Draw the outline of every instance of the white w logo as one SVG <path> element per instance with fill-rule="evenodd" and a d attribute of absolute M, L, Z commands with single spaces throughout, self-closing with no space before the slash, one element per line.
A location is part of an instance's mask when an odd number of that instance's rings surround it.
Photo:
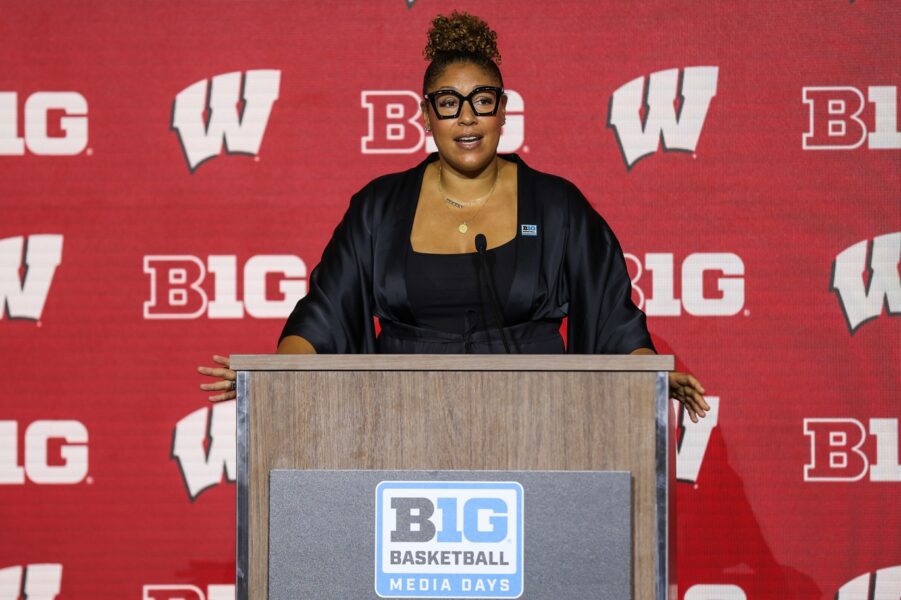
<path fill-rule="evenodd" d="M 22 598 L 26 600 L 54 600 L 61 591 L 62 565 L 58 564 L 32 564 L 25 566 L 17 566 L 0 569 L 0 600 L 18 600 Z"/>
<path fill-rule="evenodd" d="M 208 93 L 208 80 L 201 80 L 182 90 L 177 96 L 174 104 L 171 128 L 177 131 L 189 168 L 193 173 L 205 160 L 220 155 L 224 141 L 228 153 L 254 155 L 258 153 L 273 105 L 279 96 L 280 70 L 248 70 L 242 82 L 242 74 L 238 72 L 222 74 L 212 78 Z M 239 114 L 238 104 L 243 99 L 243 108 Z M 208 106 L 209 120 L 204 118 Z"/>
<path fill-rule="evenodd" d="M 664 150 L 695 151 L 711 100 L 716 93 L 718 66 L 685 67 L 680 88 L 679 83 L 679 72 L 676 68 L 650 74 L 646 91 L 644 76 L 635 79 L 616 90 L 611 98 L 608 126 L 614 129 L 628 170 L 640 159 L 656 152 L 662 137 Z M 675 104 L 681 95 L 681 106 L 677 115 Z M 646 111 L 643 123 L 641 114 L 643 107 Z"/>
<path fill-rule="evenodd" d="M 842 251 L 836 258 L 833 267 L 831 290 L 837 292 L 849 329 L 852 334 L 864 323 L 881 315 L 884 305 L 887 305 L 889 315 L 901 315 L 901 278 L 898 271 L 898 264 L 901 259 L 901 231 L 876 237 L 872 243 L 872 252 L 867 264 L 867 255 L 870 247 L 869 240 L 863 240 Z M 865 286 L 862 275 L 866 270 L 869 275 L 869 283 Z"/>
<path fill-rule="evenodd" d="M 27 244 L 22 236 L 0 239 L 0 319 L 7 313 L 10 318 L 18 318 L 39 320 L 43 311 L 55 271 L 61 262 L 63 239 L 62 235 L 45 234 L 28 236 Z M 20 282 L 19 273 L 23 260 L 24 247 L 24 272 Z"/>
<path fill-rule="evenodd" d="M 205 407 L 195 411 L 180 420 L 175 427 L 171 457 L 177 459 L 189 496 L 192 501 L 202 492 L 208 488 L 220 483 L 224 474 L 228 481 L 235 482 L 236 475 L 236 401 L 215 403 L 212 409 Z"/>

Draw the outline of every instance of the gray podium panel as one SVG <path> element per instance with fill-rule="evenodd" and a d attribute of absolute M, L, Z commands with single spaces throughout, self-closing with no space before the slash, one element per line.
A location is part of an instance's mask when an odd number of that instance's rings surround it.
<path fill-rule="evenodd" d="M 631 600 L 631 478 L 628 472 L 461 471 L 336 471 L 274 470 L 270 472 L 269 553 L 269 600 L 362 600 L 383 598 L 513 598 L 557 600 Z"/>

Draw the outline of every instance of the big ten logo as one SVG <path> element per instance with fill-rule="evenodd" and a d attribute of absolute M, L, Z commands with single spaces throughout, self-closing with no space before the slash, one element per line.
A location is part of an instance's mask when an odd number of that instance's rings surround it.
<path fill-rule="evenodd" d="M 179 421 L 174 429 L 171 458 L 176 459 L 189 497 L 192 502 L 203 491 L 220 483 L 225 475 L 228 482 L 234 482 L 236 477 L 236 402 L 232 400 L 196 410 Z"/>
<path fill-rule="evenodd" d="M 24 566 L 14 566 L 0 569 L 0 600 L 54 600 L 60 594 L 61 588 L 63 566 L 59 564 L 31 564 Z"/>
<path fill-rule="evenodd" d="M 63 236 L 55 234 L 42 234 L 25 237 L 21 236 L 0 239 L 0 320 L 6 315 L 11 319 L 28 319 L 37 321 L 41 318 L 56 269 L 61 263 L 63 243 Z"/>
<path fill-rule="evenodd" d="M 834 600 L 895 600 L 901 597 L 901 565 L 879 569 L 875 572 L 863 574 L 844 584 L 834 596 Z"/>
<path fill-rule="evenodd" d="M 177 585 L 156 584 L 144 586 L 141 600 L 235 600 L 235 585 L 207 585 L 206 594 L 198 587 L 193 585 Z"/>
<path fill-rule="evenodd" d="M 692 422 L 686 415 L 684 406 L 676 400 L 672 401 L 674 410 L 679 417 L 678 422 L 679 431 L 676 447 L 676 476 L 679 481 L 694 483 L 698 481 L 700 471 L 704 461 L 711 436 L 714 429 L 717 425 L 720 405 L 720 398 L 715 396 L 703 396 L 710 408 L 703 419 L 699 419 L 697 423 Z"/>
<path fill-rule="evenodd" d="M 523 488 L 518 482 L 409 482 L 380 482 L 376 491 L 376 593 L 382 597 L 447 597 L 518 598 L 523 590 L 522 556 Z"/>
<path fill-rule="evenodd" d="M 177 94 L 173 107 L 171 128 L 177 132 L 189 169 L 193 173 L 203 162 L 220 154 L 224 144 L 228 154 L 258 155 L 274 102 L 278 99 L 281 72 L 277 70 L 250 70 L 245 73 L 233 72 L 222 74 L 194 83 Z"/>
<path fill-rule="evenodd" d="M 193 585 L 152 584 L 143 586 L 142 600 L 235 600 L 235 586 L 226 584 L 220 585 L 208 585 L 205 594 L 203 590 Z"/>
<path fill-rule="evenodd" d="M 289 315 L 297 301 L 307 293 L 307 266 L 300 257 L 292 255 L 258 255 L 250 257 L 243 266 L 243 277 L 239 278 L 237 257 L 233 255 L 210 255 L 205 264 L 199 257 L 190 255 L 151 255 L 144 257 L 143 270 L 150 280 L 149 299 L 143 303 L 143 315 L 145 319 L 196 319 L 205 315 L 211 319 L 242 318 L 247 314 L 256 318 L 283 318 Z M 238 282 L 243 283 L 243 294 L 239 300 Z"/>
<path fill-rule="evenodd" d="M 803 87 L 802 96 L 803 102 L 808 108 L 809 121 L 808 130 L 802 135 L 802 149 L 807 150 L 850 150 L 861 147 L 866 142 L 869 149 L 901 149 L 901 134 L 898 130 L 897 117 L 897 86 L 868 86 L 866 100 L 862 90 L 848 86 Z M 866 115 L 872 126 L 868 126 L 862 115 L 869 104 L 873 105 L 872 117 Z"/>
<path fill-rule="evenodd" d="M 697 584 L 688 589 L 683 596 L 683 600 L 747 600 L 746 594 L 739 586 L 732 584 Z"/>
<path fill-rule="evenodd" d="M 639 77 L 618 88 L 611 97 L 607 126 L 614 130 L 627 170 L 642 158 L 657 152 L 662 142 L 665 151 L 695 152 L 711 101 L 717 90 L 718 66 L 698 66 L 658 71 L 647 77 Z"/>
<path fill-rule="evenodd" d="M 899 461 L 899 420 L 895 418 L 869 418 L 869 436 L 875 439 L 875 444 L 864 444 L 868 441 L 867 430 L 860 421 L 850 418 L 804 418 L 804 435 L 809 438 L 810 450 L 810 462 L 804 466 L 804 482 L 845 482 L 858 481 L 868 476 L 871 482 L 901 482 L 901 465 Z M 875 462 L 870 463 L 871 458 L 875 458 Z"/>
<path fill-rule="evenodd" d="M 400 90 L 398 91 L 361 91 L 361 105 L 367 112 L 367 135 L 361 138 L 361 153 L 366 154 L 405 154 L 414 153 L 423 149 L 427 152 L 438 151 L 432 136 L 427 134 L 422 123 L 421 103 L 423 98 L 412 91 Z M 506 122 L 503 128 L 497 151 L 503 153 L 513 153 L 523 147 L 525 133 L 524 128 L 524 101 L 520 94 L 512 90 L 504 90 L 507 97 L 506 114 Z"/>
<path fill-rule="evenodd" d="M 23 156 L 28 151 L 34 155 L 55 156 L 69 156 L 79 154 L 86 149 L 88 142 L 88 103 L 80 93 L 69 91 L 65 92 L 37 92 L 30 95 L 24 102 L 24 137 L 19 137 L 19 100 L 17 92 L 0 92 L 0 155 Z"/>
<path fill-rule="evenodd" d="M 36 484 L 76 484 L 86 480 L 88 471 L 88 430 L 81 422 L 73 420 L 40 420 L 32 422 L 25 430 L 22 443 L 24 459 L 20 465 L 18 458 L 19 443 L 19 423 L 15 421 L 0 421 L 0 484 L 21 485 L 29 481 Z"/>
<path fill-rule="evenodd" d="M 633 302 L 649 316 L 680 316 L 683 308 L 688 315 L 705 317 L 712 316 L 732 316 L 742 311 L 745 301 L 745 268 L 743 260 L 735 253 L 694 253 L 685 257 L 677 274 L 674 255 L 670 253 L 646 253 L 643 261 L 636 255 L 626 253 L 625 257 L 633 289 Z M 650 272 L 650 285 L 645 276 L 645 272 Z"/>
<path fill-rule="evenodd" d="M 833 264 L 831 290 L 837 293 L 840 306 L 844 314 L 849 331 L 853 335 L 861 325 L 881 315 L 885 306 L 890 317 L 901 314 L 901 276 L 898 269 L 901 258 L 901 231 L 876 237 L 872 240 L 863 240 L 849 247 L 838 254 Z M 868 281 L 864 281 L 864 273 L 869 274 Z"/>

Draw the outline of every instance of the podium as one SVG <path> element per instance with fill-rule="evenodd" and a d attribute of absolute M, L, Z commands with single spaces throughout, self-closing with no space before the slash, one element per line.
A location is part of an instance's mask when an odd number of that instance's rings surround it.
<path fill-rule="evenodd" d="M 671 530 L 674 531 L 674 438 L 666 375 L 674 366 L 673 356 L 521 355 L 233 355 L 231 365 L 237 372 L 237 600 L 268 598 L 270 474 L 274 469 L 426 471 L 629 471 L 631 486 L 631 587 L 634 600 L 675 598 Z M 371 569 L 355 576 L 373 578 Z M 523 598 L 534 598 L 527 586 Z"/>

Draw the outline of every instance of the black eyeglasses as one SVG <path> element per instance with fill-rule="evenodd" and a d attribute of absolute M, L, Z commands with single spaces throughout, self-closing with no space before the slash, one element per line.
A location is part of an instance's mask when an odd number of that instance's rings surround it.
<path fill-rule="evenodd" d="M 473 89 L 466 97 L 456 91 L 444 89 L 425 94 L 425 99 L 429 101 L 438 119 L 449 119 L 459 117 L 464 102 L 468 101 L 475 115 L 480 116 L 494 116 L 497 112 L 503 92 L 503 88 L 492 86 L 483 86 Z"/>

